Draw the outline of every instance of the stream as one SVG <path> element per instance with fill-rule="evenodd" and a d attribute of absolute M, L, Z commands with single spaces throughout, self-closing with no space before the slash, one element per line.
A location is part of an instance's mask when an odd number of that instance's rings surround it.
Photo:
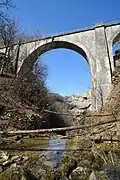
<path fill-rule="evenodd" d="M 58 168 L 60 163 L 61 158 L 63 153 L 66 148 L 66 139 L 62 139 L 57 137 L 58 136 L 52 136 L 54 137 L 50 138 L 48 146 L 48 148 L 45 148 L 47 149 L 43 151 L 42 154 L 44 156 L 43 163 L 44 165 L 49 167 L 53 169 L 56 168 Z"/>

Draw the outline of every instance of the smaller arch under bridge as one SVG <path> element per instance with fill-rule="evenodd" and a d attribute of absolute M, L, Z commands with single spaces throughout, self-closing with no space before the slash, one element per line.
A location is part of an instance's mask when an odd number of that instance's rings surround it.
<path fill-rule="evenodd" d="M 112 51 L 112 46 L 119 38 L 120 40 L 120 23 L 112 23 L 110 24 L 103 24 L 97 25 L 88 29 L 80 30 L 72 32 L 61 34 L 51 37 L 49 37 L 41 39 L 34 40 L 27 42 L 21 43 L 21 45 L 14 45 L 16 46 L 14 47 L 19 46 L 19 55 L 18 68 L 18 72 L 23 75 L 28 73 L 32 70 L 34 62 L 37 60 L 40 55 L 50 50 L 58 48 L 66 48 L 71 49 L 77 52 L 87 59 L 86 60 L 89 64 L 91 70 L 92 76 L 92 109 L 98 109 L 105 103 L 108 96 L 112 88 L 112 80 L 111 82 L 112 73 L 114 70 L 114 63 Z"/>

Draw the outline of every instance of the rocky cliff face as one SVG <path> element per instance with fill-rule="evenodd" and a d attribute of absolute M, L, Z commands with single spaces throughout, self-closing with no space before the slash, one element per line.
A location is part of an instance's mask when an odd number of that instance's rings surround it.
<path fill-rule="evenodd" d="M 58 94 L 52 94 L 52 95 L 54 98 L 54 100 L 50 108 L 52 110 L 50 111 L 56 112 L 56 116 L 55 114 L 53 115 L 52 113 L 52 118 L 49 118 L 53 120 L 53 116 L 55 123 L 57 120 L 59 128 L 60 127 L 63 126 L 68 126 L 77 125 L 79 120 L 79 124 L 80 123 L 81 115 L 88 110 L 90 110 L 91 106 L 91 92 L 88 92 L 82 96 L 78 95 L 66 96 L 65 97 L 61 96 Z M 53 122 L 52 123 L 53 125 Z"/>
<path fill-rule="evenodd" d="M 84 110 L 89 108 L 90 110 L 91 103 L 91 99 L 90 92 L 86 93 L 82 96 L 78 95 L 76 95 L 68 96 L 66 99 L 66 103 L 68 104 L 69 108 L 69 110 L 75 114 L 78 114 L 84 111 Z"/>

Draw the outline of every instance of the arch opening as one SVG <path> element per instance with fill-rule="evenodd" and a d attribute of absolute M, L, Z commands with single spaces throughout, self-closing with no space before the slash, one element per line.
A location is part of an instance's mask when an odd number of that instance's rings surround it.
<path fill-rule="evenodd" d="M 63 96 L 69 96 L 75 94 L 81 95 L 81 96 L 90 89 L 91 89 L 92 85 L 91 71 L 88 62 L 84 57 L 76 52 L 70 49 L 62 48 L 55 48 L 43 54 L 39 57 L 41 58 L 36 61 L 40 61 L 48 67 L 48 70 L 47 85 L 50 90 L 55 93 L 58 93 Z"/>
<path fill-rule="evenodd" d="M 89 61 L 86 54 L 84 50 L 76 45 L 67 42 L 63 42 L 59 41 L 61 42 L 54 42 L 45 44 L 39 47 L 26 58 L 21 68 L 20 73 L 24 74 L 25 75 L 32 71 L 34 65 L 36 61 L 41 61 L 48 66 L 48 77 L 49 75 L 49 67 L 50 69 L 50 76 L 52 76 L 53 77 L 49 77 L 49 84 L 47 84 L 51 91 L 51 92 L 60 94 L 63 96 L 69 96 L 73 94 L 83 95 L 85 97 L 90 94 L 84 94 L 84 92 L 88 91 L 91 89 L 92 85 L 92 78 L 91 71 L 89 63 Z M 64 121 L 64 117 L 59 117 L 55 115 L 51 115 L 50 119 L 50 128 L 62 127 L 66 125 L 66 122 Z M 58 101 L 53 104 L 56 107 L 61 106 L 61 102 Z M 64 89 L 61 93 L 61 86 L 58 85 L 62 85 L 62 88 L 68 89 L 65 91 Z M 50 82 L 54 83 L 53 87 L 52 88 Z M 63 107 L 64 101 L 63 99 L 62 105 L 62 109 Z M 68 123 L 71 117 L 69 117 Z M 58 119 L 58 121 L 55 120 Z M 60 79 L 57 78 L 62 78 Z M 86 86 L 85 84 L 86 81 Z"/>
<path fill-rule="evenodd" d="M 72 50 L 64 48 L 58 48 L 49 51 L 43 54 L 42 53 L 42 58 L 40 55 L 40 61 L 48 67 L 48 74 L 47 81 L 46 81 L 48 89 L 50 89 L 51 92 L 57 96 L 62 98 L 63 96 L 63 101 L 56 99 L 53 103 L 52 108 L 51 106 L 51 111 L 60 112 L 67 111 L 65 110 L 66 106 L 66 103 L 64 106 L 64 98 L 68 97 L 68 100 L 71 96 L 74 100 L 74 105 L 76 102 L 76 106 L 81 103 L 81 108 L 85 101 L 81 98 L 82 103 L 78 101 L 79 96 L 83 97 L 87 97 L 89 100 L 89 95 L 88 97 L 87 92 L 89 93 L 90 88 L 91 90 L 92 84 L 91 71 L 88 63 L 84 57 Z M 52 113 L 49 120 L 50 122 L 50 128 L 54 128 L 67 126 L 65 121 L 66 117 L 60 116 L 53 114 Z M 72 121 L 71 117 L 69 117 L 69 120 Z"/>

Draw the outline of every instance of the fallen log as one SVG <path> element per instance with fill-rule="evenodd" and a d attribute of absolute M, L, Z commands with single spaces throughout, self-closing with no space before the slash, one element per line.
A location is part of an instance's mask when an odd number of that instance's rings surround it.
<path fill-rule="evenodd" d="M 68 113 L 58 112 L 44 109 L 43 112 L 48 113 L 59 115 L 63 115 L 72 116 L 83 116 L 84 115 L 84 117 L 93 117 L 97 116 L 95 117 L 99 116 L 97 117 L 106 116 L 112 116 L 116 115 L 112 113 L 113 114 L 85 114 L 83 113 L 85 112 L 81 112 L 78 114 L 73 114 L 69 112 Z M 86 108 L 81 108 L 81 110 L 85 109 Z"/>
<path fill-rule="evenodd" d="M 106 124 L 118 122 L 120 121 L 120 119 L 116 119 L 116 118 L 113 120 L 102 122 L 92 124 L 82 125 L 77 126 L 63 127 L 59 128 L 45 129 L 29 130 L 24 130 L 8 131 L 0 131 L 0 135 L 4 135 L 5 133 L 5 135 L 10 134 L 24 134 L 39 133 L 47 133 L 45 132 L 50 133 L 61 131 L 68 131 L 80 129 L 89 128 L 99 126 Z"/>
<path fill-rule="evenodd" d="M 59 149 L 55 148 L 57 149 L 47 148 L 36 148 L 32 147 L 34 148 L 19 147 L 0 147 L 0 150 L 4 150 L 19 151 L 63 151 L 63 149 L 60 149 L 58 148 Z M 77 148 L 79 149 L 75 148 L 71 148 L 73 149 L 67 149 L 64 151 L 92 151 L 90 149 L 86 148 L 87 149 L 83 148 Z"/>

